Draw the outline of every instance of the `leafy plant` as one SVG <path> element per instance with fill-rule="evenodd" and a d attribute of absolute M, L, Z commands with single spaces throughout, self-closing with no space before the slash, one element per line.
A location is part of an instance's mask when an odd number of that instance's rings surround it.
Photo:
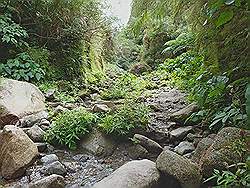
<path fill-rule="evenodd" d="M 215 169 L 213 175 L 204 182 L 208 182 L 215 179 L 216 181 L 216 186 L 213 187 L 223 187 L 234 188 L 249 187 L 250 185 L 250 178 L 249 169 L 250 171 L 249 161 L 250 159 L 248 158 L 246 162 L 247 163 L 242 163 L 236 164 L 229 166 L 229 169 L 235 168 L 237 169 L 233 172 L 232 170 L 220 171 Z"/>
<path fill-rule="evenodd" d="M 45 93 L 50 90 L 55 90 L 55 100 L 66 103 L 69 103 L 76 102 L 78 98 L 78 93 L 79 89 L 76 84 L 70 83 L 64 80 L 63 80 L 59 82 L 54 81 L 52 82 L 45 82 L 40 84 L 39 87 L 40 90 Z M 67 88 L 67 89 L 59 87 L 61 82 L 64 82 L 64 84 L 68 85 Z"/>
<path fill-rule="evenodd" d="M 220 111 L 216 113 L 214 118 L 213 118 L 212 122 L 209 127 L 211 129 L 215 128 L 216 126 L 221 128 L 227 125 L 227 126 L 234 125 L 238 125 L 236 126 L 240 127 L 245 126 L 240 123 L 244 123 L 246 119 L 246 115 L 241 113 L 241 111 L 238 107 L 238 109 L 231 106 L 224 108 L 223 111 Z"/>
<path fill-rule="evenodd" d="M 7 14 L 2 14 L 4 15 L 0 15 L 0 36 L 3 43 L 11 44 L 16 46 L 17 47 L 28 46 L 28 44 L 23 40 L 28 37 L 28 35 L 25 29 L 23 29 L 20 25 L 15 23 L 11 18 L 11 16 Z"/>
<path fill-rule="evenodd" d="M 147 88 L 153 87 L 152 83 L 151 81 L 147 79 L 143 79 L 143 77 L 138 77 L 130 73 L 124 73 L 116 79 L 112 85 L 106 90 L 101 93 L 101 97 L 104 99 L 114 99 L 129 98 L 133 97 L 138 96 Z M 130 93 L 129 95 L 127 94 Z"/>
<path fill-rule="evenodd" d="M 99 125 L 106 133 L 110 134 L 125 136 L 131 135 L 136 129 L 144 128 L 144 126 L 148 124 L 149 118 L 149 113 L 150 109 L 145 104 L 137 103 L 129 101 L 126 101 L 118 110 L 107 115 L 102 119 Z"/>
<path fill-rule="evenodd" d="M 50 143 L 52 143 L 56 142 L 60 144 L 68 146 L 71 149 L 76 149 L 76 143 L 81 137 L 90 132 L 91 128 L 95 124 L 96 120 L 96 116 L 82 108 L 78 109 L 76 109 L 71 111 L 67 111 L 62 113 L 58 115 L 53 123 L 53 126 L 46 132 L 45 136 L 45 140 Z"/>
<path fill-rule="evenodd" d="M 18 54 L 16 58 L 14 59 L 10 59 L 5 63 L 0 64 L 0 72 L 3 76 L 12 78 L 17 80 L 34 81 L 39 81 L 44 78 L 45 73 L 41 68 L 39 64 L 35 63 L 31 58 L 26 52 L 25 52 Z"/>

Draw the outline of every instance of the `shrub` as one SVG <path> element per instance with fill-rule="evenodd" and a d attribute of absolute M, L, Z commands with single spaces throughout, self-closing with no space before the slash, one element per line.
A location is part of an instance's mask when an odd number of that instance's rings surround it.
<path fill-rule="evenodd" d="M 39 89 L 43 92 L 46 93 L 49 89 L 55 90 L 55 99 L 62 102 L 67 103 L 76 102 L 78 98 L 79 86 L 74 83 L 71 83 L 67 81 L 64 80 L 62 81 L 45 82 L 39 85 Z"/>
<path fill-rule="evenodd" d="M 100 124 L 99 125 L 106 133 L 111 134 L 118 136 L 128 136 L 133 134 L 133 133 L 136 129 L 145 128 L 145 127 L 148 123 L 149 119 L 149 115 L 150 109 L 144 104 L 140 103 L 136 103 L 132 101 L 126 101 L 118 110 L 107 115 L 102 119 Z"/>
<path fill-rule="evenodd" d="M 76 148 L 76 143 L 80 138 L 81 137 L 90 132 L 92 126 L 96 121 L 96 116 L 82 108 L 74 110 L 70 111 L 67 111 L 63 113 L 58 115 L 53 123 L 54 125 L 46 132 L 45 136 L 45 140 L 50 143 L 56 142 L 60 144 L 68 146 L 71 150 Z"/>
<path fill-rule="evenodd" d="M 130 73 L 125 73 L 118 77 L 114 82 L 108 89 L 103 91 L 101 94 L 102 99 L 106 99 L 108 100 L 112 99 L 131 98 L 139 96 L 146 88 L 151 88 L 152 84 L 150 80 L 146 79 L 141 78 L 143 77 L 138 77 Z"/>
<path fill-rule="evenodd" d="M 45 73 L 42 69 L 39 64 L 35 63 L 28 54 L 24 52 L 25 53 L 22 53 L 18 54 L 16 58 L 7 60 L 7 62 L 5 63 L 0 64 L 0 72 L 3 76 L 18 80 L 33 81 L 39 81 L 44 77 Z"/>
<path fill-rule="evenodd" d="M 212 180 L 216 180 L 216 185 L 218 185 L 213 187 L 217 187 L 234 188 L 248 187 L 250 186 L 249 161 L 250 159 L 247 159 L 249 160 L 245 163 L 241 163 L 232 165 L 228 168 L 236 168 L 236 170 L 232 171 L 233 170 L 220 171 L 215 169 L 213 175 L 204 182 L 207 182 Z"/>

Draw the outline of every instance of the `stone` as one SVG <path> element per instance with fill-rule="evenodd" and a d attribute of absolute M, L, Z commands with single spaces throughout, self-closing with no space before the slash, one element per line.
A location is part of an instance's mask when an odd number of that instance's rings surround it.
<path fill-rule="evenodd" d="M 47 119 L 48 117 L 48 113 L 45 111 L 41 111 L 41 112 L 34 114 L 29 115 L 24 117 L 20 120 L 20 124 L 17 124 L 18 126 L 23 127 L 31 127 L 36 124 L 41 122 L 42 121 L 44 120 L 42 119 Z"/>
<path fill-rule="evenodd" d="M 193 162 L 198 163 L 199 163 L 200 159 L 203 158 L 203 154 L 204 155 L 206 150 L 213 144 L 214 140 L 208 137 L 204 138 L 198 143 L 198 144 L 191 159 Z"/>
<path fill-rule="evenodd" d="M 49 128 L 50 124 L 50 121 L 46 119 L 42 119 L 39 124 L 40 128 L 42 126 L 48 126 Z"/>
<path fill-rule="evenodd" d="M 130 147 L 129 146 L 128 152 L 129 156 L 133 159 L 140 159 L 147 158 L 148 154 L 148 152 L 145 148 L 138 144 L 136 144 L 134 145 Z"/>
<path fill-rule="evenodd" d="M 36 147 L 37 145 L 38 151 L 39 152 L 43 152 L 47 150 L 47 148 L 48 148 L 46 143 L 35 143 Z"/>
<path fill-rule="evenodd" d="M 247 146 L 246 140 L 244 141 L 242 139 L 244 136 L 245 138 L 250 135 L 250 131 L 245 131 L 239 128 L 233 127 L 226 127 L 219 131 L 215 138 L 214 137 L 214 141 L 210 147 L 202 154 L 202 158 L 200 158 L 199 164 L 202 170 L 204 177 L 210 177 L 212 174 L 214 169 L 223 170 L 225 169 L 230 165 L 242 162 L 242 160 L 245 160 L 246 156 L 240 153 L 235 151 L 236 143 L 240 141 L 245 143 L 246 146 L 245 150 L 248 151 Z"/>
<path fill-rule="evenodd" d="M 149 160 L 145 159 L 143 160 L 137 160 L 129 162 L 119 168 L 110 175 L 94 185 L 93 188 L 113 188 L 111 187 L 120 188 L 152 188 L 157 186 L 159 182 L 160 178 L 160 174 L 156 167 L 155 163 Z"/>
<path fill-rule="evenodd" d="M 41 169 L 41 172 L 46 175 L 50 175 L 55 174 L 65 176 L 67 172 L 65 168 L 59 161 L 55 161 L 55 162 L 50 163 L 45 166 Z"/>
<path fill-rule="evenodd" d="M 49 89 L 45 94 L 45 96 L 46 100 L 51 101 L 55 100 L 55 94 L 56 90 L 54 89 Z"/>
<path fill-rule="evenodd" d="M 28 187 L 31 188 L 64 188 L 65 186 L 65 182 L 64 177 L 60 176 L 61 175 L 52 174 L 52 175 L 45 177 L 37 181 L 33 182 L 30 183 Z"/>
<path fill-rule="evenodd" d="M 182 155 L 184 155 L 191 152 L 195 150 L 195 148 L 193 144 L 193 143 L 186 141 L 181 142 L 178 146 L 177 145 L 174 149 L 174 151 L 179 154 Z"/>
<path fill-rule="evenodd" d="M 40 159 L 41 162 L 46 165 L 52 163 L 56 161 L 59 161 L 59 157 L 58 159 L 57 155 L 53 154 L 48 154 L 50 155 L 46 155 Z"/>
<path fill-rule="evenodd" d="M 100 131 L 96 129 L 94 129 L 90 134 L 81 139 L 79 145 L 80 149 L 81 149 L 90 153 L 96 156 L 107 156 L 111 155 L 114 151 L 116 146 L 116 144 L 111 138 Z"/>
<path fill-rule="evenodd" d="M 158 170 L 162 173 L 163 173 L 165 178 L 168 179 L 173 178 L 179 182 L 181 184 L 182 188 L 199 188 L 201 183 L 202 177 L 199 167 L 194 163 L 193 163 L 188 159 L 177 154 L 176 153 L 169 150 L 164 150 L 158 157 L 156 161 L 156 165 Z"/>
<path fill-rule="evenodd" d="M 195 103 L 193 103 L 180 110 L 171 114 L 170 119 L 177 122 L 182 123 L 184 123 L 187 118 L 193 113 L 197 111 L 198 111 L 199 108 L 198 107 Z"/>
<path fill-rule="evenodd" d="M 5 79 L 1 78 L 0 95 L 0 128 L 4 126 L 4 125 L 13 124 L 17 123 L 19 119 L 23 118 L 25 116 L 43 111 L 45 110 L 45 98 L 42 93 L 36 86 L 32 84 L 27 82 L 23 82 L 15 80 L 9 79 Z"/>
<path fill-rule="evenodd" d="M 64 106 L 59 105 L 54 109 L 53 114 L 53 116 L 55 116 L 68 110 L 69 109 L 62 107 Z"/>
<path fill-rule="evenodd" d="M 110 109 L 107 105 L 103 104 L 95 104 L 92 108 L 92 112 L 106 112 L 110 111 Z"/>
<path fill-rule="evenodd" d="M 46 132 L 42 130 L 38 125 L 36 125 L 32 126 L 27 132 L 28 137 L 29 136 L 32 141 L 37 142 L 43 142 L 43 136 L 45 133 Z"/>
<path fill-rule="evenodd" d="M 21 128 L 16 127 L 12 125 L 6 125 L 3 130 L 0 134 L 0 176 L 2 176 L 6 179 L 14 179 L 19 177 L 23 175 L 25 172 L 28 166 L 32 164 L 38 155 L 38 151 L 37 147 L 34 143 L 24 132 Z"/>
<path fill-rule="evenodd" d="M 170 134 L 171 139 L 177 140 L 181 140 L 185 138 L 187 134 L 193 130 L 193 127 L 191 126 L 187 126 L 183 127 L 180 127 L 171 131 Z"/>
<path fill-rule="evenodd" d="M 145 148 L 148 152 L 160 154 L 161 153 L 163 149 L 160 144 L 159 144 L 156 142 L 150 139 L 145 136 L 139 134 L 135 134 L 133 138 L 133 140 L 135 140 L 139 144 Z"/>

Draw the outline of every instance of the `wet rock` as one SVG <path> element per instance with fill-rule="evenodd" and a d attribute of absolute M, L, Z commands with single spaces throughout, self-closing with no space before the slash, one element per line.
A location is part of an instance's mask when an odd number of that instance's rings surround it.
<path fill-rule="evenodd" d="M 40 161 L 44 164 L 46 165 L 52 163 L 56 161 L 59 161 L 59 157 L 58 159 L 57 155 L 53 154 L 48 154 L 50 155 L 47 155 L 41 158 Z"/>
<path fill-rule="evenodd" d="M 21 128 L 16 127 L 12 125 L 6 125 L 3 130 L 0 134 L 0 176 L 2 176 L 6 179 L 13 179 L 22 176 L 29 165 L 33 163 L 35 159 L 38 155 L 38 150 L 36 146 L 30 138 L 25 134 Z"/>
<path fill-rule="evenodd" d="M 181 155 L 183 155 L 191 152 L 195 150 L 195 148 L 193 144 L 193 143 L 186 141 L 181 142 L 178 146 L 177 145 L 174 149 L 174 151 Z"/>
<path fill-rule="evenodd" d="M 65 181 L 63 177 L 59 175 L 53 174 L 51 175 L 34 182 L 31 182 L 28 187 L 31 188 L 64 188 L 65 186 Z"/>
<path fill-rule="evenodd" d="M 47 144 L 45 143 L 35 143 L 35 144 L 37 147 L 39 152 L 43 152 L 47 150 Z"/>
<path fill-rule="evenodd" d="M 164 150 L 158 157 L 156 161 L 156 165 L 158 170 L 159 170 L 164 174 L 164 178 L 169 179 L 173 178 L 179 182 L 181 184 L 182 188 L 199 188 L 200 186 L 202 176 L 201 175 L 199 167 L 194 163 L 193 163 L 189 160 L 169 150 Z"/>
<path fill-rule="evenodd" d="M 128 149 L 128 152 L 129 156 L 133 159 L 140 159 L 147 158 L 148 154 L 148 152 L 145 148 L 138 144 L 136 144 L 132 146 Z"/>
<path fill-rule="evenodd" d="M 112 154 L 115 149 L 116 143 L 109 137 L 103 133 L 96 129 L 94 129 L 90 134 L 80 140 L 80 145 L 79 143 L 80 149 L 84 149 L 82 150 L 89 152 L 94 155 L 97 156 L 108 156 Z"/>
<path fill-rule="evenodd" d="M 37 125 L 32 126 L 27 132 L 28 137 L 29 136 L 32 141 L 37 142 L 43 142 L 43 135 L 46 133 Z"/>
<path fill-rule="evenodd" d="M 159 154 L 161 151 L 162 153 L 163 148 L 156 142 L 144 136 L 139 134 L 135 134 L 133 138 L 133 140 L 135 140 L 139 144 L 145 148 L 148 152 Z"/>
<path fill-rule="evenodd" d="M 3 127 L 5 125 L 12 124 L 16 124 L 17 120 L 22 118 L 27 115 L 37 113 L 45 110 L 45 99 L 42 93 L 37 87 L 30 83 L 26 82 L 17 81 L 15 80 L 2 78 L 1 80 L 0 95 L 0 127 Z"/>
<path fill-rule="evenodd" d="M 158 185 L 160 178 L 160 174 L 156 167 L 155 163 L 149 160 L 143 159 L 145 160 L 132 161 L 122 166 L 111 174 L 111 175 L 105 178 L 93 186 L 93 188 L 109 188 L 113 187 L 118 188 L 152 188 Z"/>
<path fill-rule="evenodd" d="M 45 94 L 45 96 L 46 100 L 51 101 L 55 100 L 55 94 L 56 90 L 54 89 L 49 89 Z"/>
<path fill-rule="evenodd" d="M 103 104 L 95 104 L 92 108 L 92 112 L 106 112 L 110 111 L 110 109 L 107 105 Z"/>
<path fill-rule="evenodd" d="M 234 146 L 238 141 L 244 137 L 249 136 L 249 131 L 245 131 L 241 129 L 233 127 L 226 127 L 228 128 L 223 128 L 217 135 L 214 139 L 214 141 L 212 145 L 206 150 L 199 162 L 199 164 L 201 167 L 204 177 L 208 177 L 212 175 L 214 169 L 222 170 L 227 168 L 228 165 L 236 164 L 237 163 L 242 162 L 242 158 L 247 157 L 241 154 L 243 154 L 244 153 L 235 152 L 235 148 Z M 241 142 L 247 142 L 242 140 L 241 140 Z M 244 144 L 247 145 L 247 143 Z"/>
<path fill-rule="evenodd" d="M 46 175 L 50 175 L 55 174 L 64 176 L 64 174 L 65 176 L 67 172 L 65 168 L 59 161 L 55 161 L 55 162 L 50 163 L 45 166 L 41 169 L 41 172 Z"/>
<path fill-rule="evenodd" d="M 170 133 L 171 139 L 177 140 L 181 140 L 185 138 L 187 134 L 193 130 L 193 127 L 191 126 L 187 126 L 183 127 L 180 127 L 171 131 Z"/>
<path fill-rule="evenodd" d="M 172 114 L 170 117 L 171 120 L 176 121 L 182 123 L 186 122 L 185 121 L 190 115 L 198 110 L 198 106 L 195 104 L 193 103 L 180 110 Z"/>

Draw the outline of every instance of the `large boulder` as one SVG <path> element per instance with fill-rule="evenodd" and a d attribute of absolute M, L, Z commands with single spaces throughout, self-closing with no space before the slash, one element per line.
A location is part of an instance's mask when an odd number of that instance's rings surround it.
<path fill-rule="evenodd" d="M 12 125 L 6 125 L 3 130 L 0 134 L 0 176 L 4 177 L 6 179 L 13 179 L 23 175 L 27 167 L 34 161 L 38 154 L 38 150 L 37 147 L 29 137 L 25 134 L 21 128 L 16 127 Z"/>
<path fill-rule="evenodd" d="M 143 160 L 137 160 L 129 162 L 124 165 L 115 171 L 109 176 L 105 178 L 93 186 L 93 188 L 113 188 L 111 187 L 120 188 L 153 188 L 157 186 L 159 182 L 160 178 L 160 174 L 156 167 L 155 163 L 149 160 L 145 159 Z"/>
<path fill-rule="evenodd" d="M 199 168 L 196 164 L 191 162 L 190 160 L 183 157 L 169 150 L 164 150 L 158 157 L 156 163 L 157 169 L 161 171 L 165 176 L 166 179 L 170 179 L 173 178 L 181 184 L 182 188 L 199 188 L 200 186 L 201 180 L 202 178 L 201 173 Z"/>
<path fill-rule="evenodd" d="M 222 170 L 227 168 L 230 165 L 235 164 L 243 161 L 244 159 L 244 154 L 240 152 L 239 151 L 238 153 L 236 148 L 239 142 L 244 143 L 242 142 L 246 142 L 243 138 L 244 136 L 245 138 L 247 133 L 249 136 L 249 130 L 248 132 L 243 130 L 239 128 L 231 127 L 226 127 L 221 130 L 214 139 L 214 141 L 210 147 L 201 154 L 201 158 L 198 162 L 202 170 L 203 175 L 206 177 L 210 177 L 212 174 L 214 169 Z M 245 150 L 247 150 L 247 143 L 245 143 Z"/>
<path fill-rule="evenodd" d="M 31 182 L 28 187 L 31 188 L 64 188 L 65 186 L 65 181 L 63 177 L 59 175 L 53 174 L 37 181 Z"/>
<path fill-rule="evenodd" d="M 96 156 L 108 156 L 112 154 L 115 149 L 116 145 L 116 143 L 109 137 L 103 133 L 96 129 L 94 129 L 90 134 L 85 137 L 81 139 L 79 148 L 90 153 Z"/>
<path fill-rule="evenodd" d="M 16 123 L 19 119 L 25 116 L 45 110 L 45 98 L 42 93 L 37 87 L 32 84 L 25 82 L 18 81 L 9 79 L 4 79 L 1 81 L 0 90 L 0 127 L 3 127 L 4 125 Z"/>

